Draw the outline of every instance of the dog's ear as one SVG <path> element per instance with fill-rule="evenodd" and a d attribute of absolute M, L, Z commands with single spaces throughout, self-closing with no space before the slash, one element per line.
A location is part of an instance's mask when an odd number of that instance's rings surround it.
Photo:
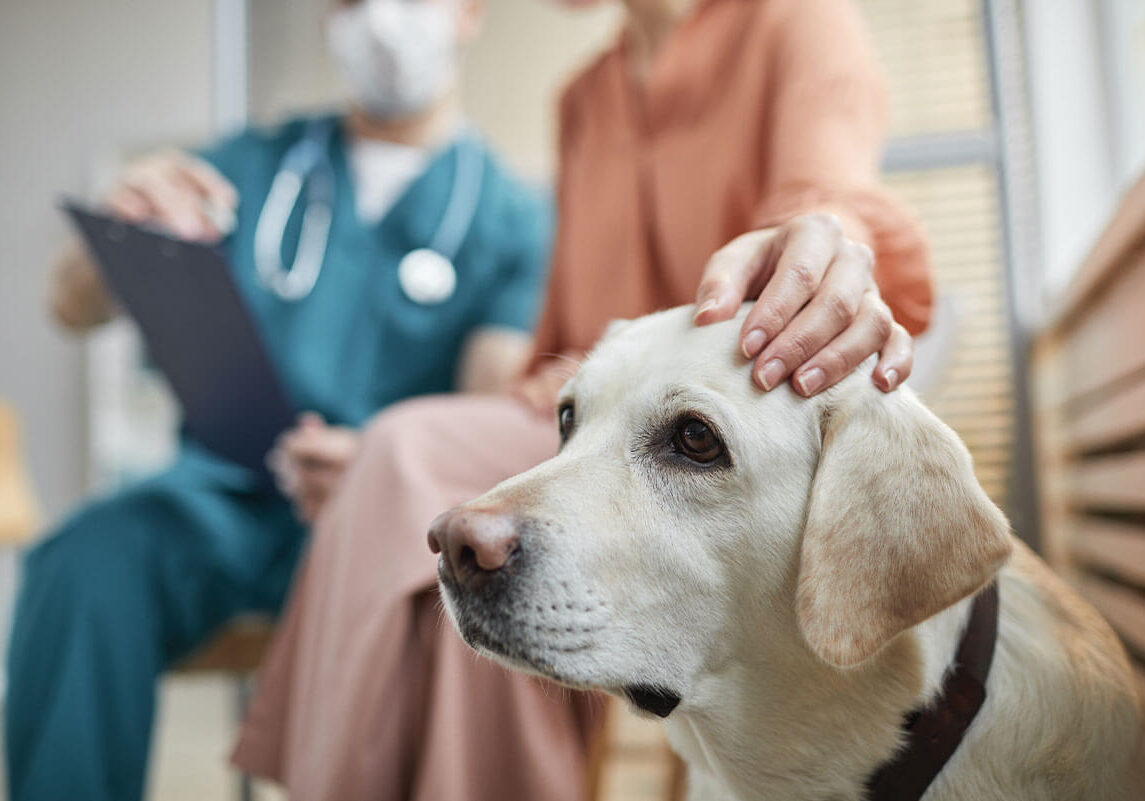
<path fill-rule="evenodd" d="M 855 666 L 873 655 L 895 636 L 982 588 L 1003 564 L 1011 549 L 1008 522 L 980 487 L 974 475 L 969 454 L 957 436 L 905 389 L 884 395 L 867 382 L 862 386 L 840 387 L 821 414 L 822 450 L 812 487 L 802 547 L 797 592 L 797 620 L 805 640 L 820 658 L 839 667 Z"/>

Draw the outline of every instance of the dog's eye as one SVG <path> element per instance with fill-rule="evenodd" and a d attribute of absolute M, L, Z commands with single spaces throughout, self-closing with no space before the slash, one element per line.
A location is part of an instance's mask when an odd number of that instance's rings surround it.
<path fill-rule="evenodd" d="M 575 421 L 575 413 L 573 404 L 569 401 L 560 406 L 558 413 L 558 423 L 561 442 L 563 444 L 570 437 Z"/>
<path fill-rule="evenodd" d="M 690 459 L 701 464 L 710 464 L 724 455 L 724 445 L 707 424 L 697 418 L 689 418 L 682 421 L 678 426 L 675 433 L 674 444 L 678 452 Z"/>

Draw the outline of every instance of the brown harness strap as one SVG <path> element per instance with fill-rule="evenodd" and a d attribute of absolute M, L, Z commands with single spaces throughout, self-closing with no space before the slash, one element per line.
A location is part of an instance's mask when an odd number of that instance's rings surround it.
<path fill-rule="evenodd" d="M 936 705 L 912 713 L 905 722 L 906 742 L 892 760 L 883 764 L 867 782 L 868 801 L 918 801 L 956 751 L 986 698 L 985 687 L 995 648 L 998 620 L 998 587 L 993 582 L 974 599 L 970 617 L 955 658 L 955 667 L 948 675 Z"/>

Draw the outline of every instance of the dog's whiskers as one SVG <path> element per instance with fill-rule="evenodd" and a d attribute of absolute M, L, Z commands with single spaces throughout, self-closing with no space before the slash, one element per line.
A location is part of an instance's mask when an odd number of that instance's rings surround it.
<path fill-rule="evenodd" d="M 562 353 L 548 352 L 544 352 L 537 355 L 547 358 L 553 358 L 569 362 L 579 369 L 583 362 L 583 360 L 579 360 Z"/>

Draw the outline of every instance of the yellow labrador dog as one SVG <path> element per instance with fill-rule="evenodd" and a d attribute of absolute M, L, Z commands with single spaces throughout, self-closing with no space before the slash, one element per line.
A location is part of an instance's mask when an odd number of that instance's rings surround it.
<path fill-rule="evenodd" d="M 854 801 L 868 797 L 868 783 L 908 739 L 905 721 L 941 704 L 978 592 L 997 581 L 996 639 L 982 707 L 936 778 L 921 785 L 927 801 L 1126 801 L 1145 798 L 1133 758 L 1141 722 L 1127 658 L 1108 625 L 1009 533 L 1008 523 L 979 487 L 962 442 L 906 389 L 884 395 L 871 384 L 870 365 L 810 401 L 783 388 L 764 395 L 750 385 L 747 365 L 734 351 L 739 321 L 693 328 L 690 308 L 680 308 L 614 326 L 562 392 L 559 416 L 563 445 L 559 455 L 437 519 L 430 533 L 430 546 L 441 551 L 440 580 L 449 615 L 469 645 L 509 665 L 582 688 L 602 688 L 664 718 L 669 740 L 689 765 L 690 799 Z"/>

